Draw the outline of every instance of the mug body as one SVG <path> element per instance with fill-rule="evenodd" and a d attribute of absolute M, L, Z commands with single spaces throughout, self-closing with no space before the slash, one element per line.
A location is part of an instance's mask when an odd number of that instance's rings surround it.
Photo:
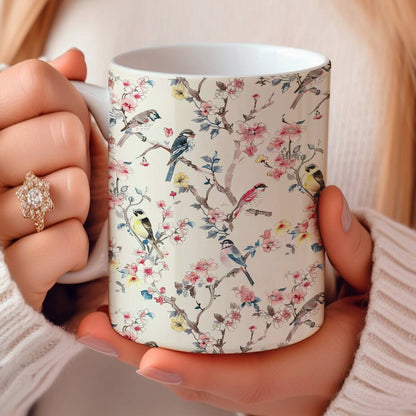
<path fill-rule="evenodd" d="M 139 50 L 120 55 L 113 60 L 109 68 L 110 126 L 109 153 L 109 213 L 110 315 L 114 329 L 125 337 L 140 343 L 184 351 L 207 353 L 230 353 L 251 352 L 281 347 L 304 339 L 318 330 L 323 321 L 324 305 L 324 253 L 317 224 L 317 199 L 324 186 L 327 148 L 330 66 L 328 59 L 314 52 L 267 45 L 243 44 L 207 44 L 174 46 Z"/>

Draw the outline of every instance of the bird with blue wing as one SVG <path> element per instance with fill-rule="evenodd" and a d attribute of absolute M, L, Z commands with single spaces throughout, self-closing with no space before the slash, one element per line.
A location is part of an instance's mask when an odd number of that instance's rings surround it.
<path fill-rule="evenodd" d="M 247 265 L 241 253 L 238 248 L 234 245 L 233 241 L 229 239 L 224 239 L 221 243 L 222 246 L 220 256 L 222 263 L 228 267 L 238 268 L 244 273 L 248 280 L 251 285 L 254 285 L 254 282 L 247 270 Z"/>
<path fill-rule="evenodd" d="M 166 178 L 166 182 L 171 182 L 175 169 L 177 163 L 180 157 L 191 148 L 191 143 L 190 139 L 196 137 L 193 131 L 189 129 L 185 129 L 176 137 L 172 145 L 170 150 L 171 156 L 167 164 L 169 167 Z"/>
<path fill-rule="evenodd" d="M 130 120 L 127 123 L 120 131 L 124 133 L 120 140 L 119 140 L 117 144 L 120 148 L 125 143 L 128 138 L 134 134 L 139 137 L 142 141 L 146 141 L 146 137 L 142 134 L 140 130 L 144 127 L 149 127 L 150 123 L 155 121 L 161 118 L 157 111 L 153 109 L 150 109 L 137 114 Z"/>

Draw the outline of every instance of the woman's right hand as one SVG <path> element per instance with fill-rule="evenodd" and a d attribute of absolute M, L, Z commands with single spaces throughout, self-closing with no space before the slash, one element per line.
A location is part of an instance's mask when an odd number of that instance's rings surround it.
<path fill-rule="evenodd" d="M 89 214 L 91 165 L 89 152 L 90 144 L 90 115 L 82 98 L 66 78 L 84 80 L 86 76 L 86 66 L 82 52 L 72 49 L 49 64 L 38 60 L 30 60 L 15 65 L 0 73 L 0 242 L 4 249 L 6 262 L 14 279 L 27 303 L 37 310 L 41 310 L 46 294 L 60 276 L 66 272 L 81 269 L 86 264 L 89 248 L 89 239 L 84 224 Z M 50 194 L 55 206 L 54 210 L 46 213 L 44 230 L 37 234 L 33 220 L 23 218 L 20 203 L 15 191 L 25 181 L 25 174 L 30 171 L 50 182 Z"/>

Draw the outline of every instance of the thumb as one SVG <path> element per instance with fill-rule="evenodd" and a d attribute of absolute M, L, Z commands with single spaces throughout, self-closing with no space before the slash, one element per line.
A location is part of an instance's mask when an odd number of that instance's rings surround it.
<path fill-rule="evenodd" d="M 355 216 L 350 213 L 348 204 L 339 188 L 333 186 L 329 186 L 320 193 L 318 212 L 319 225 L 323 242 L 329 259 L 336 270 L 352 287 L 361 292 L 365 292 L 370 287 L 370 282 L 372 263 L 372 241 L 369 233 L 360 223 Z"/>
<path fill-rule="evenodd" d="M 84 55 L 80 50 L 76 48 L 72 48 L 60 56 L 49 62 L 49 64 L 59 71 L 63 75 L 68 79 L 72 80 L 85 81 L 87 73 L 87 68 L 85 60 Z"/>

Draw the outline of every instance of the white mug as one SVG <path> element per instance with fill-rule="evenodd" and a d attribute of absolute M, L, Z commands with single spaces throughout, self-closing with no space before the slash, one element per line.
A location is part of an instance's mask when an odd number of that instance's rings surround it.
<path fill-rule="evenodd" d="M 103 132 L 109 131 L 109 238 L 104 230 L 86 270 L 61 277 L 61 282 L 85 281 L 109 273 L 110 316 L 115 331 L 139 343 L 185 351 L 208 353 L 250 352 L 275 348 L 297 342 L 313 334 L 323 322 L 324 302 L 324 253 L 316 218 L 317 197 L 325 185 L 328 124 L 330 61 L 318 53 L 285 47 L 251 44 L 204 44 L 150 48 L 124 53 L 110 62 L 108 90 L 77 82 L 79 89 Z M 109 268 L 107 260 L 107 240 L 109 244 Z"/>

